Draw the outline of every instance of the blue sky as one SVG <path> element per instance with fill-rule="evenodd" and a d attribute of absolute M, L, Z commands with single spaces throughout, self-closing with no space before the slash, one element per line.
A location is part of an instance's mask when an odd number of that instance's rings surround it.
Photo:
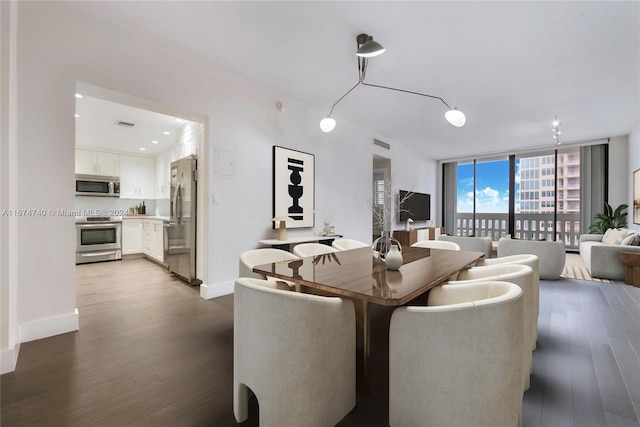
<path fill-rule="evenodd" d="M 488 162 L 477 162 L 477 181 L 476 212 L 481 213 L 508 213 L 508 200 L 509 196 L 508 187 L 508 180 L 509 172 L 508 160 L 503 160 Z M 458 179 L 457 212 L 473 212 L 473 163 L 466 164 L 458 164 Z"/>

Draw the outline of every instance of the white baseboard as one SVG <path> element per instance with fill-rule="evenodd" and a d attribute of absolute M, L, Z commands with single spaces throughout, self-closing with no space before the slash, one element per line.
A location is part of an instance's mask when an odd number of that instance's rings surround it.
<path fill-rule="evenodd" d="M 20 347 L 20 342 L 14 348 L 1 351 L 0 354 L 0 375 L 3 374 L 15 371 Z"/>
<path fill-rule="evenodd" d="M 20 342 L 27 342 L 69 332 L 76 331 L 79 329 L 79 313 L 77 307 L 74 313 L 49 318 L 41 319 L 30 322 L 20 325 Z"/>
<path fill-rule="evenodd" d="M 201 298 L 206 299 L 210 299 L 234 293 L 234 287 L 235 281 L 224 282 L 218 283 L 214 285 L 210 285 L 200 284 L 200 294 Z"/>

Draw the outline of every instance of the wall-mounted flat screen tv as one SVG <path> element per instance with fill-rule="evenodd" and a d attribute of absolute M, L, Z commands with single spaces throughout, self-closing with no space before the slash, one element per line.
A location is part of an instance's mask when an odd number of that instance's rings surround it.
<path fill-rule="evenodd" d="M 428 194 L 399 190 L 399 201 L 403 200 L 400 212 L 399 213 L 399 221 L 402 222 L 407 221 L 410 217 L 415 221 L 421 221 L 430 220 L 430 194 Z"/>

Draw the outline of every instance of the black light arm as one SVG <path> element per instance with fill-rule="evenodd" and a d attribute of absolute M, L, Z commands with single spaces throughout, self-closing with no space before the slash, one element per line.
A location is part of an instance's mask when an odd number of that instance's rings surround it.
<path fill-rule="evenodd" d="M 335 106 L 343 99 L 353 90 L 359 85 L 363 82 L 360 81 L 357 83 L 350 89 L 341 97 L 333 104 L 329 113 L 329 115 L 330 117 L 332 113 Z"/>
<path fill-rule="evenodd" d="M 441 97 L 430 95 L 412 91 L 379 85 L 367 83 L 364 81 L 366 74 L 367 62 L 368 62 L 367 58 L 359 58 L 360 82 L 365 86 L 375 87 L 385 89 L 416 95 L 427 97 L 440 100 L 450 110 L 451 108 Z"/>

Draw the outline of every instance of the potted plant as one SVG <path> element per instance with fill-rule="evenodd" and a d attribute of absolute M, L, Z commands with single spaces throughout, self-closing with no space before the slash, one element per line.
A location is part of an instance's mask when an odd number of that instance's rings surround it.
<path fill-rule="evenodd" d="M 619 228 L 626 227 L 627 223 L 626 220 L 627 212 L 622 212 L 629 207 L 628 205 L 623 203 L 614 210 L 606 201 L 604 204 L 604 212 L 596 214 L 595 218 L 597 221 L 589 227 L 589 233 L 604 234 L 608 228 Z"/>

